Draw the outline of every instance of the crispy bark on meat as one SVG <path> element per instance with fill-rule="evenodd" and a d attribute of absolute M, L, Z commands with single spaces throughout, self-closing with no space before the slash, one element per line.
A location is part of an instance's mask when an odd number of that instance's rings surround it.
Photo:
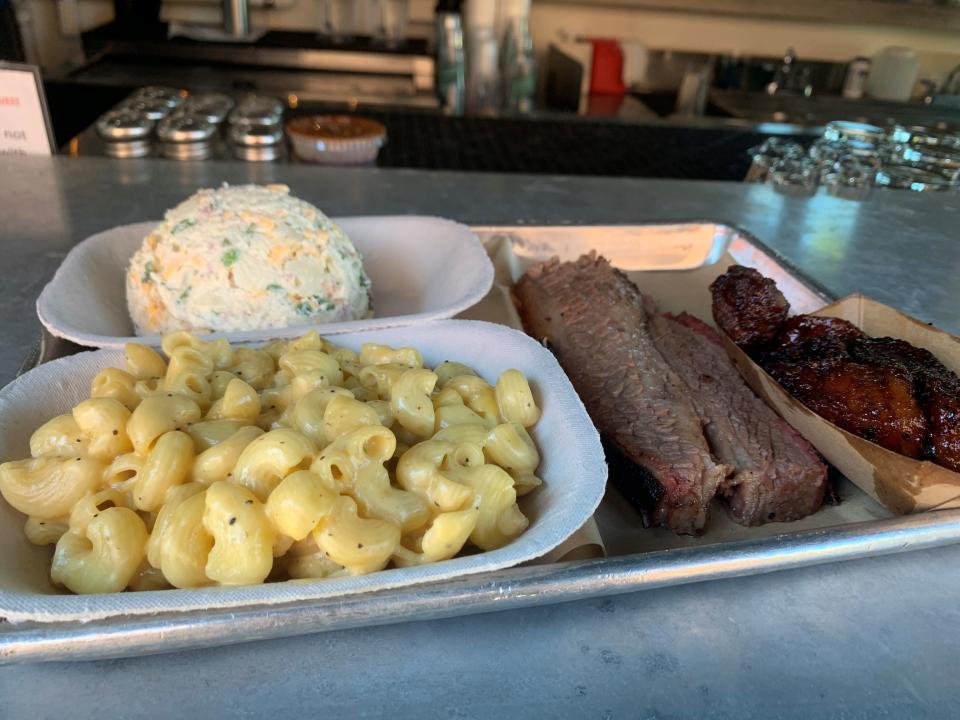
<path fill-rule="evenodd" d="M 960 471 L 960 380 L 929 352 L 892 338 L 871 338 L 847 321 L 836 318 L 801 315 L 784 321 L 773 339 L 753 344 L 742 328 L 757 328 L 755 304 L 764 302 L 756 277 L 746 282 L 744 269 L 732 268 L 712 285 L 713 311 L 719 326 L 790 393 L 823 418 L 854 434 L 912 458 L 929 458 L 948 468 Z"/>
<path fill-rule="evenodd" d="M 592 253 L 574 262 L 561 263 L 555 259 L 531 267 L 515 286 L 515 298 L 526 331 L 535 338 L 547 341 L 576 389 L 599 431 L 641 469 L 618 481 L 627 497 L 640 506 L 647 523 L 667 527 L 679 533 L 698 533 L 705 523 L 707 510 L 719 483 L 731 469 L 713 460 L 701 429 L 701 422 L 681 381 L 663 358 L 651 339 L 642 295 L 631 282 L 604 259 Z"/>
<path fill-rule="evenodd" d="M 710 285 L 713 298 L 713 315 L 718 327 L 739 346 L 749 352 L 770 342 L 776 337 L 789 312 L 789 304 L 772 279 L 766 278 L 753 268 L 733 265 Z"/>
<path fill-rule="evenodd" d="M 898 370 L 860 363 L 844 357 L 830 356 L 820 359 L 797 359 L 789 356 L 780 361 L 774 353 L 764 357 L 764 369 L 798 400 L 825 419 L 850 432 L 908 457 L 919 458 L 923 455 L 927 430 L 927 422 L 917 401 L 909 375 Z"/>
<path fill-rule="evenodd" d="M 866 337 L 864 333 L 849 321 L 839 318 L 808 315 L 800 315 L 789 318 L 782 326 L 775 343 L 778 352 L 794 351 L 798 356 L 821 357 L 826 354 L 846 354 L 848 344 L 853 340 Z"/>
<path fill-rule="evenodd" d="M 960 472 L 960 379 L 927 350 L 913 346 L 905 341 L 888 337 L 878 338 L 863 337 L 849 344 L 850 356 L 856 360 L 892 370 L 911 378 L 916 396 L 927 419 L 929 432 L 925 449 L 925 455 L 936 462 L 952 470 Z"/>

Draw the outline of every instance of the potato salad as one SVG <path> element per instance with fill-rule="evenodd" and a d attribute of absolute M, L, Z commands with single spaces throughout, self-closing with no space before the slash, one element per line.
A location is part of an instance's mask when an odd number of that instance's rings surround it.
<path fill-rule="evenodd" d="M 346 234 L 318 208 L 290 195 L 287 185 L 224 186 L 216 189 L 202 189 L 167 213 L 163 222 L 145 238 L 142 245 L 132 258 L 126 276 L 127 305 L 138 335 L 155 335 L 180 330 L 230 332 L 318 324 L 363 318 L 371 316 L 370 282 L 362 266 L 362 258 Z"/>

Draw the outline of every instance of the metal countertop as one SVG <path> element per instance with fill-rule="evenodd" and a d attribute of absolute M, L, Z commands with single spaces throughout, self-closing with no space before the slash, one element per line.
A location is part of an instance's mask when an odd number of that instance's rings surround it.
<path fill-rule="evenodd" d="M 118 661 L 0 668 L 3 718 L 124 717 L 134 713 L 162 717 L 224 717 L 328 713 L 364 717 L 484 717 L 803 718 L 952 717 L 958 697 L 955 651 L 959 640 L 960 546 L 939 549 L 527 610 L 324 634 L 202 651 Z M 957 333 L 960 319 L 952 299 L 960 286 L 960 243 L 956 242 L 960 197 L 878 191 L 864 204 L 818 196 L 811 200 L 785 198 L 764 187 L 725 183 L 372 170 L 323 170 L 315 167 L 90 159 L 0 158 L 0 242 L 6 274 L 0 289 L 0 319 L 7 341 L 0 346 L 0 383 L 9 380 L 39 332 L 32 303 L 71 245 L 94 232 L 118 224 L 156 218 L 196 188 L 221 182 L 284 182 L 332 215 L 409 213 L 438 214 L 474 224 L 579 224 L 717 218 L 747 229 L 834 296 L 858 290 Z"/>

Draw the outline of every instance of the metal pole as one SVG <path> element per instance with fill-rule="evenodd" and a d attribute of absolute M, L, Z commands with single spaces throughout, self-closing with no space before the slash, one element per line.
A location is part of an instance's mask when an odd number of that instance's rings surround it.
<path fill-rule="evenodd" d="M 241 37 L 246 36 L 249 32 L 249 9 L 248 0 L 223 0 L 223 14 L 224 28 L 227 33 L 236 37 Z"/>

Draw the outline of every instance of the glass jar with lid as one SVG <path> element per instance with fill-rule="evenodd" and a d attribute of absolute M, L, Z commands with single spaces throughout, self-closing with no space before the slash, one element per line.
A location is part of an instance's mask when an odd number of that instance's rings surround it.
<path fill-rule="evenodd" d="M 908 125 L 897 124 L 892 126 L 887 135 L 887 142 L 892 145 L 906 145 L 918 147 L 947 148 L 960 150 L 960 135 L 955 131 L 945 128 L 931 128 L 926 126 Z"/>
<path fill-rule="evenodd" d="M 236 106 L 229 115 L 228 121 L 232 124 L 241 123 L 275 125 L 279 125 L 283 119 L 284 106 L 280 101 L 272 97 L 257 95 L 249 95 L 240 99 Z"/>
<path fill-rule="evenodd" d="M 951 181 L 938 173 L 907 165 L 884 164 L 876 174 L 875 185 L 892 189 L 903 189 L 918 192 L 936 192 L 949 191 L 952 187 Z"/>
<path fill-rule="evenodd" d="M 819 180 L 819 175 L 816 165 L 807 158 L 782 158 L 770 165 L 768 181 L 778 193 L 802 197 L 813 195 L 816 191 Z"/>
<path fill-rule="evenodd" d="M 164 100 L 160 98 L 133 98 L 123 103 L 118 109 L 138 113 L 144 117 L 156 123 L 162 120 L 172 113 L 173 107 Z"/>
<path fill-rule="evenodd" d="M 746 182 L 763 182 L 767 180 L 771 166 L 781 159 L 789 159 L 798 160 L 805 157 L 806 153 L 802 145 L 790 139 L 775 137 L 770 137 L 758 146 L 751 148 L 747 151 L 751 157 L 752 163 L 745 179 Z"/>
<path fill-rule="evenodd" d="M 280 125 L 265 124 L 235 123 L 230 126 L 228 136 L 234 156 L 242 160 L 254 162 L 267 162 L 274 161 L 282 157 L 284 152 L 284 134 Z"/>
<path fill-rule="evenodd" d="M 212 151 L 212 139 L 216 131 L 216 126 L 204 118 L 197 116 L 185 114 L 178 114 L 166 118 L 158 125 L 157 134 L 162 143 L 163 154 L 168 157 L 181 160 L 192 159 L 203 159 L 209 157 Z"/>
<path fill-rule="evenodd" d="M 807 151 L 798 154 L 796 143 L 782 138 L 770 138 L 760 146 L 749 150 L 753 163 L 746 180 L 767 181 L 781 191 L 801 194 L 809 190 L 806 165 L 796 162 L 802 159 L 816 169 L 817 178 L 830 194 L 850 199 L 864 199 L 868 194 L 871 186 L 918 191 L 944 191 L 960 185 L 960 131 L 944 126 L 930 127 L 901 124 L 892 125 L 885 130 L 878 125 L 845 121 L 832 121 L 825 126 L 823 136 L 812 143 Z"/>
<path fill-rule="evenodd" d="M 154 86 L 140 87 L 129 99 L 131 100 L 159 100 L 168 105 L 171 109 L 179 106 L 184 103 L 184 99 L 187 95 L 187 91 L 165 86 Z"/>
<path fill-rule="evenodd" d="M 823 139 L 832 142 L 841 142 L 847 144 L 856 144 L 859 148 L 875 147 L 883 143 L 886 138 L 886 133 L 883 128 L 872 124 L 847 121 L 831 121 L 824 127 Z"/>
<path fill-rule="evenodd" d="M 155 123 L 140 113 L 125 109 L 109 112 L 99 118 L 96 123 L 96 132 L 100 139 L 104 141 L 104 147 L 107 154 L 112 157 L 125 158 L 143 157 L 149 154 L 151 150 L 151 138 Z"/>
<path fill-rule="evenodd" d="M 894 164 L 910 166 L 925 171 L 941 175 L 951 183 L 956 184 L 960 178 L 960 148 L 952 148 L 944 146 L 899 144 L 888 148 L 887 158 Z"/>
<path fill-rule="evenodd" d="M 235 103 L 230 96 L 219 93 L 190 95 L 181 107 L 180 112 L 201 117 L 216 125 L 221 124 L 234 107 Z"/>
<path fill-rule="evenodd" d="M 875 159 L 867 159 L 847 154 L 834 159 L 829 165 L 821 164 L 820 179 L 822 184 L 830 195 L 850 200 L 865 200 L 869 195 L 879 166 Z"/>

